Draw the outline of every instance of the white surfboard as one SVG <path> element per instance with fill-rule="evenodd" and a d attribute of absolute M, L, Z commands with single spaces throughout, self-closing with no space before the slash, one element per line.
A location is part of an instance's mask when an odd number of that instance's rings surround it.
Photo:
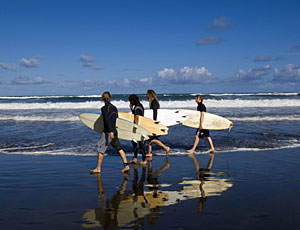
<path fill-rule="evenodd" d="M 122 119 L 117 117 L 116 122 L 116 128 L 118 132 L 118 137 L 121 138 L 119 139 L 140 141 L 149 139 L 148 135 L 150 134 L 149 131 L 142 127 L 127 120 Z M 84 113 L 79 115 L 80 120 L 88 127 L 98 132 L 102 133 L 104 128 L 104 124 L 103 117 L 100 113 Z"/>
<path fill-rule="evenodd" d="M 187 120 L 187 116 L 181 112 L 178 112 L 178 110 L 164 109 L 158 109 L 157 116 L 157 121 L 166 126 L 171 126 L 179 124 L 186 120 Z M 153 119 L 153 110 L 151 109 L 149 110 L 145 110 L 144 112 L 144 116 L 148 118 Z"/>
<path fill-rule="evenodd" d="M 168 129 L 166 126 L 151 119 L 146 117 L 137 115 L 139 118 L 138 124 L 146 129 L 150 132 L 149 136 L 154 136 L 159 135 L 157 136 L 163 135 L 167 135 L 168 133 Z M 118 114 L 119 118 L 121 118 L 129 121 L 134 122 L 134 114 L 130 113 L 119 112 Z"/>
<path fill-rule="evenodd" d="M 229 120 L 223 117 L 213 114 L 205 112 L 204 116 L 203 127 L 204 129 L 213 130 L 217 130 L 230 129 L 233 127 L 233 123 Z M 188 119 L 182 122 L 181 124 L 185 126 L 196 128 L 199 128 L 200 124 L 200 111 L 190 110 L 178 110 L 182 113 L 188 116 Z"/>

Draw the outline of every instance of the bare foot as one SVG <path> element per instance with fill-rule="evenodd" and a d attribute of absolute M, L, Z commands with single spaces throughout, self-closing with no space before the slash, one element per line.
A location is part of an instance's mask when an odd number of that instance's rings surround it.
<path fill-rule="evenodd" d="M 101 169 L 97 169 L 97 168 L 93 170 L 90 170 L 90 174 L 101 173 Z"/>
<path fill-rule="evenodd" d="M 185 152 L 194 153 L 194 150 L 192 149 L 188 150 L 185 150 L 187 151 Z"/>
<path fill-rule="evenodd" d="M 152 153 L 151 152 L 147 154 L 146 153 L 146 157 L 152 157 Z"/>
<path fill-rule="evenodd" d="M 194 157 L 195 156 L 195 152 L 191 153 L 193 154 L 189 154 L 186 156 L 190 157 Z"/>
<path fill-rule="evenodd" d="M 124 173 L 125 173 L 129 171 L 130 169 L 131 168 L 127 165 L 119 172 Z"/>
<path fill-rule="evenodd" d="M 128 162 L 131 164 L 137 164 L 137 158 L 133 158 L 133 159 Z"/>
<path fill-rule="evenodd" d="M 140 161 L 138 164 L 141 166 L 146 166 L 147 165 L 147 161 L 146 160 L 144 161 Z"/>
<path fill-rule="evenodd" d="M 207 152 L 210 153 L 215 153 L 215 149 L 211 149 Z"/>
<path fill-rule="evenodd" d="M 167 155 L 169 155 L 170 151 L 170 147 L 167 147 L 166 154 Z"/>

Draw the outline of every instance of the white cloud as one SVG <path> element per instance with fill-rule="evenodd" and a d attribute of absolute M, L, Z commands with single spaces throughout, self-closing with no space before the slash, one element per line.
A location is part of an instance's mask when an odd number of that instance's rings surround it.
<path fill-rule="evenodd" d="M 200 46 L 204 45 L 213 44 L 217 44 L 223 42 L 223 39 L 218 37 L 211 36 L 209 37 L 208 37 L 201 39 L 200 40 L 196 42 L 196 45 Z"/>
<path fill-rule="evenodd" d="M 268 75 L 271 71 L 271 67 L 270 65 L 266 65 L 266 66 L 260 68 L 248 69 L 248 71 L 243 71 L 245 70 L 240 69 L 236 74 L 237 79 L 241 81 L 253 81 L 262 80 L 262 77 Z"/>
<path fill-rule="evenodd" d="M 255 62 L 267 62 L 272 60 L 272 57 L 269 56 L 259 55 L 257 56 L 252 60 Z"/>
<path fill-rule="evenodd" d="M 20 59 L 20 65 L 21 65 L 28 68 L 37 67 L 38 67 L 40 63 L 39 62 L 37 58 L 31 58 L 29 59 L 24 58 Z"/>
<path fill-rule="evenodd" d="M 274 69 L 274 73 L 273 77 L 271 81 L 276 82 L 300 82 L 300 67 L 295 67 L 294 64 L 287 64 L 283 70 L 279 71 L 278 69 Z"/>
<path fill-rule="evenodd" d="M 208 25 L 208 29 L 210 30 L 214 30 L 218 31 L 219 30 L 223 30 L 228 29 L 231 25 L 230 21 L 224 17 L 219 18 L 215 19 L 214 19 L 213 23 Z"/>
<path fill-rule="evenodd" d="M 48 83 L 50 82 L 45 79 L 41 77 L 31 78 L 27 76 L 23 75 L 19 75 L 21 76 L 18 76 L 14 78 L 10 81 L 10 84 L 15 85 L 30 85 L 43 84 Z"/>
<path fill-rule="evenodd" d="M 0 67 L 6 70 L 13 71 L 17 71 L 17 66 L 12 64 L 13 65 L 5 63 L 0 63 Z"/>
<path fill-rule="evenodd" d="M 169 68 L 165 68 L 157 73 L 157 80 L 167 84 L 191 84 L 195 83 L 200 84 L 207 84 L 215 82 L 215 78 L 212 73 L 211 73 L 204 67 L 199 67 L 201 68 L 195 67 L 196 68 L 186 67 L 182 67 L 177 73 L 173 68 L 167 69 Z"/>
<path fill-rule="evenodd" d="M 133 78 L 131 79 L 125 78 L 121 80 L 110 80 L 108 81 L 108 85 L 116 87 L 124 88 L 122 87 L 129 88 L 133 88 L 140 87 L 151 86 L 153 81 L 151 77 L 146 77 L 142 78 Z"/>
<path fill-rule="evenodd" d="M 87 67 L 95 70 L 100 70 L 104 68 L 101 66 L 94 65 L 94 63 L 96 60 L 96 58 L 91 56 L 89 56 L 82 54 L 84 55 L 81 55 L 79 59 L 82 64 L 83 67 Z"/>

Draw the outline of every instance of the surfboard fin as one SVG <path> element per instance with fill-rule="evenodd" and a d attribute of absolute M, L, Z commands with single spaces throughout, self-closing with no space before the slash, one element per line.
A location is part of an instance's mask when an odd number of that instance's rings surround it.
<path fill-rule="evenodd" d="M 133 142 L 138 143 L 136 139 L 132 139 Z"/>
<path fill-rule="evenodd" d="M 144 138 L 144 139 L 148 137 L 146 136 L 148 135 L 142 134 L 142 138 Z"/>
<path fill-rule="evenodd" d="M 161 122 L 159 121 L 155 121 L 155 124 L 159 124 Z"/>

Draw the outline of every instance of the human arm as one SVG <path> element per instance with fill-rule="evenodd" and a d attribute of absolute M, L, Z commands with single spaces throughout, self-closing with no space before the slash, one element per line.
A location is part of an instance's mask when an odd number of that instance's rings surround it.
<path fill-rule="evenodd" d="M 205 112 L 201 111 L 200 114 L 200 121 L 199 130 L 202 129 L 203 129 L 203 125 L 204 117 Z"/>

